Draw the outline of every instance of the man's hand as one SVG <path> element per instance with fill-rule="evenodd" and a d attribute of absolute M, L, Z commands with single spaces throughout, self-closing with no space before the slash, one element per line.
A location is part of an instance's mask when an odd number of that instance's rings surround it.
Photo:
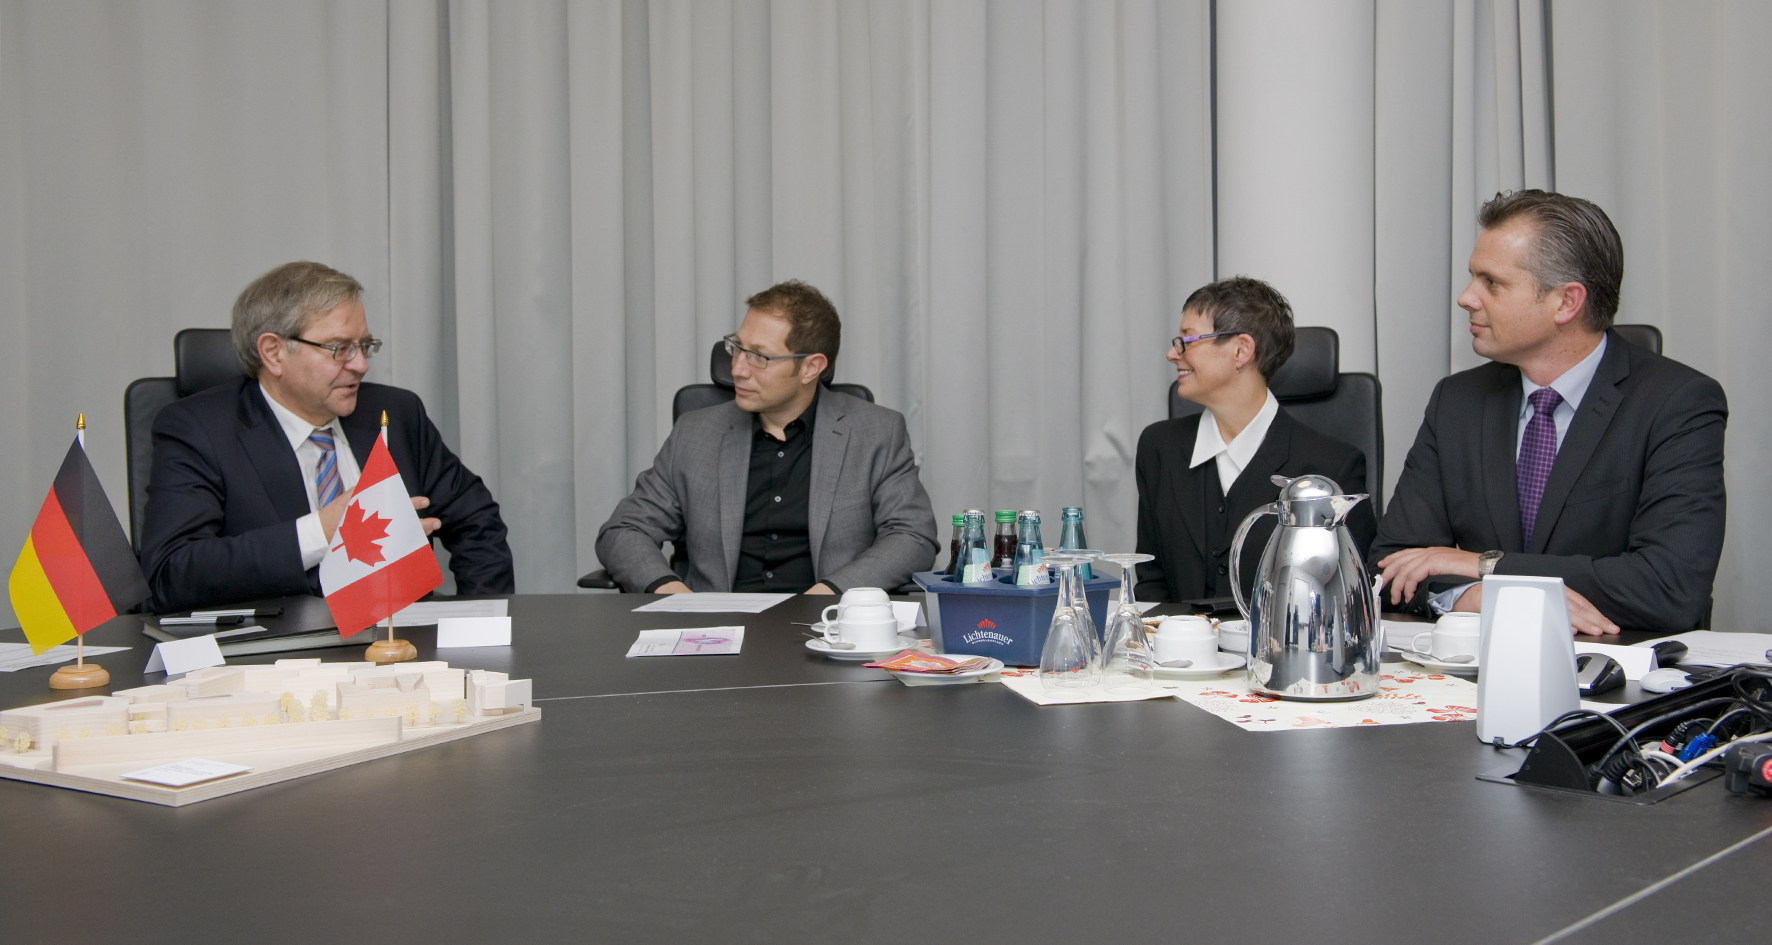
<path fill-rule="evenodd" d="M 1393 606 L 1400 606 L 1413 597 L 1420 582 L 1433 575 L 1456 575 L 1478 580 L 1479 553 L 1449 547 L 1408 548 L 1394 553 L 1379 561 Z"/>
<path fill-rule="evenodd" d="M 655 588 L 653 593 L 664 594 L 693 593 L 687 585 L 680 580 L 666 583 Z"/>
<path fill-rule="evenodd" d="M 803 593 L 807 595 L 834 595 L 835 591 L 822 582 L 815 584 Z"/>
<path fill-rule="evenodd" d="M 435 518 L 421 517 L 420 521 L 427 538 L 439 529 L 441 525 L 440 519 Z M 411 500 L 415 510 L 423 510 L 431 504 L 427 496 L 412 496 Z"/>
<path fill-rule="evenodd" d="M 337 496 L 334 500 L 321 508 L 318 513 L 324 536 L 329 544 L 332 540 L 336 529 L 343 517 L 352 497 L 352 492 L 346 491 Z"/>
<path fill-rule="evenodd" d="M 1565 586 L 1565 593 L 1572 632 L 1576 634 L 1601 635 L 1613 635 L 1620 632 L 1620 628 L 1605 618 L 1584 596 Z M 1482 596 L 1481 584 L 1467 589 L 1454 606 L 1453 611 L 1470 612 L 1480 612 Z"/>

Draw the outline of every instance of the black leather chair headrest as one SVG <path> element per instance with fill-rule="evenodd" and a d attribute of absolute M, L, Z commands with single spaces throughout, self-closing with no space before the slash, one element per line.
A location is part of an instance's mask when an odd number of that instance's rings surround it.
<path fill-rule="evenodd" d="M 1325 396 L 1335 392 L 1339 370 L 1339 346 L 1338 335 L 1333 329 L 1313 326 L 1297 328 L 1294 352 L 1268 382 L 1269 389 L 1281 400 L 1308 397 Z"/>
<path fill-rule="evenodd" d="M 709 369 L 711 378 L 714 384 L 729 390 L 734 389 L 735 385 L 731 372 L 731 356 L 726 352 L 723 340 L 715 342 L 710 355 Z"/>
<path fill-rule="evenodd" d="M 177 393 L 182 397 L 243 376 L 242 368 L 232 345 L 231 332 L 227 329 L 184 329 L 175 336 L 175 369 Z"/>

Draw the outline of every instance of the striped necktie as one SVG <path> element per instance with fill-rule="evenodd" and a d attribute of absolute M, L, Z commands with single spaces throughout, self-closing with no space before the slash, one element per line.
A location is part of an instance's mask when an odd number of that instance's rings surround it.
<path fill-rule="evenodd" d="M 319 506 L 323 507 L 329 504 L 343 492 L 342 480 L 338 470 L 335 440 L 330 428 L 320 427 L 314 430 L 310 438 L 322 451 L 321 457 L 316 469 L 316 492 Z"/>

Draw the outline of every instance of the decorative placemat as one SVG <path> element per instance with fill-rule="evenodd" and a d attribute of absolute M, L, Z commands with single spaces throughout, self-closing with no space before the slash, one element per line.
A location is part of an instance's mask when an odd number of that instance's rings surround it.
<path fill-rule="evenodd" d="M 1402 663 L 1387 663 L 1380 666 L 1380 692 L 1371 698 L 1348 702 L 1312 702 L 1281 700 L 1251 692 L 1244 673 L 1238 670 L 1210 680 L 1167 681 L 1162 684 L 1181 699 L 1249 731 L 1268 731 L 1475 720 L 1477 688 L 1475 682 L 1455 676 L 1430 672 Z"/>
<path fill-rule="evenodd" d="M 1039 680 L 1037 670 L 1030 668 L 1004 669 L 994 677 L 983 677 L 987 682 L 994 678 L 1015 693 L 1038 705 L 1051 705 L 1138 701 L 1173 697 L 1180 694 L 1163 688 L 1146 693 L 1122 694 L 1109 692 L 1100 688 L 1047 691 Z"/>

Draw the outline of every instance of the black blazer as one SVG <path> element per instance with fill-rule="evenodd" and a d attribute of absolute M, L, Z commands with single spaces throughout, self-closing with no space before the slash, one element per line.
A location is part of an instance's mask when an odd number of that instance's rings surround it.
<path fill-rule="evenodd" d="M 1545 487 L 1531 548 L 1522 548 L 1515 463 L 1522 392 L 1519 369 L 1495 362 L 1445 378 L 1436 388 L 1373 547 L 1374 560 L 1410 547 L 1453 546 L 1472 551 L 1504 550 L 1495 573 L 1559 577 L 1619 626 L 1652 630 L 1688 630 L 1698 623 L 1707 607 L 1725 532 L 1724 446 L 1727 404 L 1721 385 L 1697 371 L 1632 344 L 1609 331 L 1605 353 L 1565 437 Z M 1424 582 L 1410 606 L 1424 612 L 1428 594 L 1470 581 L 1447 575 Z"/>
<path fill-rule="evenodd" d="M 1238 526 L 1251 511 L 1278 498 L 1279 488 L 1271 483 L 1269 476 L 1328 475 L 1348 494 L 1366 492 L 1366 459 L 1359 449 L 1299 424 L 1283 406 L 1275 417 L 1258 451 L 1231 487 L 1225 503 L 1227 527 L 1214 527 L 1203 514 L 1208 497 L 1219 495 L 1216 462 L 1189 468 L 1201 414 L 1156 422 L 1142 432 L 1135 457 L 1138 494 L 1137 552 L 1155 555 L 1157 560 L 1139 566 L 1136 594 L 1140 600 L 1177 601 L 1230 595 L 1228 576 L 1218 583 L 1219 595 L 1207 594 L 1214 578 L 1228 573 L 1229 546 Z M 1246 597 L 1276 520 L 1267 515 L 1256 523 L 1246 540 L 1240 567 Z M 1355 507 L 1346 522 L 1362 555 L 1373 540 L 1377 519 L 1369 501 Z"/>
<path fill-rule="evenodd" d="M 152 592 L 147 608 L 160 612 L 282 596 L 321 593 L 317 571 L 303 570 L 294 520 L 311 512 L 299 464 L 255 379 L 242 377 L 176 401 L 162 410 L 153 427 L 153 457 L 145 516 L 142 563 Z M 432 504 L 423 514 L 443 522 L 437 534 L 451 553 L 450 564 L 460 594 L 494 594 L 514 592 L 513 563 L 499 509 L 485 485 L 446 447 L 415 393 L 366 382 L 359 389 L 357 408 L 340 423 L 359 468 L 368 460 L 385 409 L 390 419 L 389 451 L 412 494 L 428 496 Z"/>

